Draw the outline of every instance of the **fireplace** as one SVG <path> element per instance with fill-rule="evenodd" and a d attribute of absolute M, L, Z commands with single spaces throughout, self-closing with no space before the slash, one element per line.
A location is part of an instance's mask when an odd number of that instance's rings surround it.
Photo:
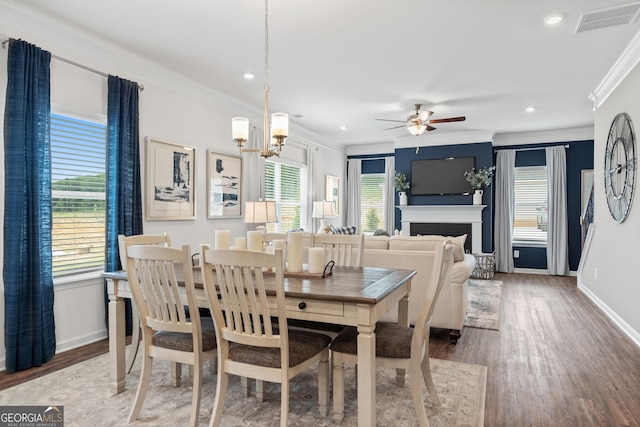
<path fill-rule="evenodd" d="M 472 243 L 473 238 L 472 233 L 472 225 L 468 223 L 421 223 L 415 222 L 410 224 L 410 236 L 426 235 L 460 236 L 466 234 L 467 236 L 464 247 L 466 253 L 471 253 L 473 248 Z"/>
<path fill-rule="evenodd" d="M 464 250 L 474 253 L 482 253 L 482 211 L 486 205 L 409 205 L 405 206 L 398 206 L 402 214 L 401 222 L 402 226 L 401 235 L 432 234 L 449 235 L 454 236 L 467 234 L 467 243 Z"/>

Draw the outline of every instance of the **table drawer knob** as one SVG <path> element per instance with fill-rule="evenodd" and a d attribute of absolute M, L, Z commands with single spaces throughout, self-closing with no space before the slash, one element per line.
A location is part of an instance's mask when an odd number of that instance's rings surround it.
<path fill-rule="evenodd" d="M 304 310 L 307 306 L 305 302 L 300 302 L 298 305 L 298 306 L 300 310 Z"/>

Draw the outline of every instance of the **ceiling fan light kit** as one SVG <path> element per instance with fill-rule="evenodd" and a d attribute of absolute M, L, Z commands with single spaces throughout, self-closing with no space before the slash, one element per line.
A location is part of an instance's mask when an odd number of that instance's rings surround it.
<path fill-rule="evenodd" d="M 387 119 L 375 119 L 379 121 L 388 121 L 402 123 L 402 125 L 384 129 L 385 130 L 395 129 L 405 127 L 413 136 L 419 136 L 425 131 L 432 131 L 437 129 L 430 124 L 453 122 L 466 120 L 465 116 L 454 117 L 441 119 L 430 120 L 430 118 L 434 113 L 428 110 L 420 112 L 421 104 L 414 104 L 415 113 L 407 117 L 406 121 Z"/>

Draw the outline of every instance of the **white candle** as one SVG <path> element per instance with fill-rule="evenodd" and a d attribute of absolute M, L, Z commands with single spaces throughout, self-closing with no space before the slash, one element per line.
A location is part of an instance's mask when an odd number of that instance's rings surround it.
<path fill-rule="evenodd" d="M 290 272 L 302 272 L 303 248 L 303 233 L 299 232 L 288 233 L 287 263 L 287 270 Z"/>
<path fill-rule="evenodd" d="M 226 250 L 230 249 L 230 230 L 215 230 L 215 249 L 218 250 L 222 249 Z"/>
<path fill-rule="evenodd" d="M 274 251 L 275 250 L 280 249 L 282 250 L 282 256 L 283 264 L 286 263 L 286 248 L 285 241 L 281 239 L 274 239 L 272 242 Z"/>
<path fill-rule="evenodd" d="M 248 250 L 253 251 L 261 251 L 262 249 L 262 236 L 260 232 L 256 231 L 248 231 L 247 234 L 247 244 Z"/>
<path fill-rule="evenodd" d="M 246 250 L 247 248 L 247 241 L 246 237 L 236 237 L 235 240 L 235 246 L 240 250 Z"/>
<path fill-rule="evenodd" d="M 324 248 L 309 248 L 308 252 L 309 260 L 309 273 L 323 273 L 325 252 Z"/>

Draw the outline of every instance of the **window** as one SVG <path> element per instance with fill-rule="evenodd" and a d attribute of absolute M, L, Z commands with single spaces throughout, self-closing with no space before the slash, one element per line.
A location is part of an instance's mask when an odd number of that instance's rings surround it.
<path fill-rule="evenodd" d="M 363 174 L 361 177 L 361 208 L 360 229 L 364 233 L 372 233 L 376 230 L 385 228 L 384 220 L 385 202 L 385 174 Z"/>
<path fill-rule="evenodd" d="M 275 200 L 277 206 L 279 222 L 272 224 L 267 224 L 267 232 L 284 232 L 294 229 L 306 229 L 307 207 L 307 197 L 306 193 L 307 183 L 307 168 L 273 161 L 265 160 L 265 200 Z"/>
<path fill-rule="evenodd" d="M 106 125 L 52 114 L 51 119 L 52 204 L 53 229 L 52 233 L 53 269 L 54 277 L 103 269 L 105 249 L 105 170 L 106 148 Z"/>
<path fill-rule="evenodd" d="M 546 245 L 547 240 L 548 214 L 547 179 L 546 166 L 515 167 L 514 180 L 515 208 L 514 215 L 513 244 L 527 245 L 531 246 Z"/>

